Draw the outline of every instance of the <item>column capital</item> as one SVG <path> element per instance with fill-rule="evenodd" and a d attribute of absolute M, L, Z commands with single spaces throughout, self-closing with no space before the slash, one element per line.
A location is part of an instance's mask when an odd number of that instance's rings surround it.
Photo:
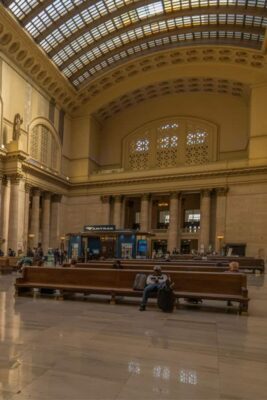
<path fill-rule="evenodd" d="M 2 184 L 6 186 L 7 186 L 10 181 L 10 177 L 9 177 L 5 175 L 3 175 L 2 180 Z"/>
<path fill-rule="evenodd" d="M 32 190 L 32 195 L 35 196 L 40 196 L 41 194 L 41 190 L 38 188 L 34 187 L 30 190 Z"/>
<path fill-rule="evenodd" d="M 32 187 L 29 183 L 25 182 L 25 191 L 26 193 L 30 193 L 30 192 L 32 188 Z"/>
<path fill-rule="evenodd" d="M 143 193 L 141 196 L 141 200 L 150 200 L 151 196 L 151 193 Z"/>
<path fill-rule="evenodd" d="M 45 192 L 42 192 L 42 195 L 44 199 L 50 200 L 52 195 L 52 193 L 47 191 L 43 191 Z"/>
<path fill-rule="evenodd" d="M 212 189 L 204 189 L 202 190 L 201 191 L 201 196 L 204 197 L 210 197 L 211 195 Z"/>
<path fill-rule="evenodd" d="M 170 199 L 179 199 L 181 196 L 181 192 L 177 191 L 178 192 L 174 191 L 172 192 L 170 192 Z"/>
<path fill-rule="evenodd" d="M 102 203 L 106 203 L 104 204 L 110 203 L 110 196 L 108 195 L 104 195 L 100 197 L 102 198 L 101 199 Z"/>
<path fill-rule="evenodd" d="M 217 196 L 226 196 L 227 193 L 229 189 L 228 187 L 218 187 L 220 188 L 216 188 L 216 192 Z"/>
<path fill-rule="evenodd" d="M 117 202 L 121 202 L 123 197 L 122 195 L 115 195 L 114 197 L 114 201 Z"/>
<path fill-rule="evenodd" d="M 19 174 L 13 174 L 7 177 L 10 179 L 10 183 L 13 185 L 18 185 L 21 181 L 23 179 L 23 175 Z"/>
<path fill-rule="evenodd" d="M 52 202 L 56 202 L 60 203 L 62 198 L 62 195 L 60 194 L 53 194 L 51 198 L 52 200 Z"/>

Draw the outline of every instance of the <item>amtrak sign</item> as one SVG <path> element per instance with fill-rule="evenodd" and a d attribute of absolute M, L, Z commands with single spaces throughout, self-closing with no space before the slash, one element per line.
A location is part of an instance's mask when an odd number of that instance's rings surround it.
<path fill-rule="evenodd" d="M 84 232 L 102 232 L 107 231 L 105 232 L 111 231 L 115 231 L 116 229 L 115 225 L 88 225 L 84 226 Z"/>

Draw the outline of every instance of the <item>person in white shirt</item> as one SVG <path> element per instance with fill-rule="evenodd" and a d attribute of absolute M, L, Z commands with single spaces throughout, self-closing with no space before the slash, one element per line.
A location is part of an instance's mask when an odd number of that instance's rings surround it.
<path fill-rule="evenodd" d="M 157 292 L 159 288 L 160 288 L 165 284 L 168 279 L 167 275 L 162 273 L 161 268 L 160 266 L 155 266 L 153 270 L 155 272 L 152 274 L 148 275 L 146 283 L 147 285 L 144 290 L 143 293 L 142 301 L 139 310 L 141 311 L 145 311 L 147 302 L 149 297 L 151 293 L 153 293 Z"/>

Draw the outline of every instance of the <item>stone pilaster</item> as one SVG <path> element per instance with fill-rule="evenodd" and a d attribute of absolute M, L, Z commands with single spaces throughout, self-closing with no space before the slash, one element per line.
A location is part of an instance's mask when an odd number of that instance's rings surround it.
<path fill-rule="evenodd" d="M 5 255 L 7 255 L 8 243 L 8 236 L 9 220 L 10 198 L 10 179 L 6 177 L 5 177 L 2 182 L 2 204 L 1 211 L 2 215 L 1 222 L 1 237 L 3 242 L 1 247 Z"/>
<path fill-rule="evenodd" d="M 179 204 L 180 200 L 180 196 L 179 193 L 175 192 L 170 194 L 170 216 L 168 232 L 168 251 L 172 252 L 174 248 L 178 249 L 178 241 L 180 233 L 180 208 Z"/>
<path fill-rule="evenodd" d="M 50 247 L 55 248 L 60 247 L 60 234 L 61 234 L 60 230 L 61 226 L 60 227 L 61 208 L 61 204 L 62 196 L 57 194 L 58 195 L 53 195 L 51 199 L 51 215 L 50 236 Z"/>
<path fill-rule="evenodd" d="M 36 188 L 34 188 L 32 192 L 32 200 L 31 219 L 30 234 L 32 238 L 31 243 L 33 247 L 37 247 L 39 242 L 40 219 L 40 190 Z"/>
<path fill-rule="evenodd" d="M 150 195 L 148 194 L 144 194 L 141 198 L 141 202 L 140 221 L 140 230 L 143 232 L 148 232 L 149 228 L 149 213 Z"/>
<path fill-rule="evenodd" d="M 122 196 L 115 196 L 114 201 L 114 207 L 113 222 L 114 226 L 115 224 L 116 229 L 120 229 L 121 227 L 121 214 L 122 200 Z"/>
<path fill-rule="evenodd" d="M 28 243 L 29 225 L 29 214 L 30 200 L 30 196 L 31 186 L 27 183 L 25 183 L 25 204 L 24 223 L 24 249 L 25 253 L 27 251 Z"/>
<path fill-rule="evenodd" d="M 110 223 L 110 211 L 111 213 L 110 206 L 110 196 L 103 196 L 101 197 L 102 205 L 102 223 L 105 225 L 109 225 Z"/>
<path fill-rule="evenodd" d="M 210 241 L 210 218 L 211 196 L 211 190 L 207 189 L 206 189 L 201 192 L 201 199 L 200 212 L 201 216 L 200 221 L 200 225 L 199 246 L 199 251 L 202 251 L 207 252 Z"/>
<path fill-rule="evenodd" d="M 12 248 L 18 255 L 18 250 L 24 251 L 24 228 L 25 206 L 25 183 L 22 179 L 22 177 L 16 175 L 11 177 L 10 194 L 9 224 L 8 233 L 8 247 Z"/>
<path fill-rule="evenodd" d="M 43 196 L 43 200 L 42 221 L 42 245 L 44 253 L 47 254 L 48 249 L 50 244 L 50 218 L 51 198 L 51 193 L 48 192 L 44 192 L 42 198 Z"/>
<path fill-rule="evenodd" d="M 222 245 L 225 241 L 225 233 L 226 211 L 226 204 L 228 188 L 223 187 L 221 188 L 217 188 L 216 191 L 216 196 L 217 194 L 216 201 L 216 229 L 215 244 L 215 248 L 216 252 L 220 252 L 221 250 Z"/>

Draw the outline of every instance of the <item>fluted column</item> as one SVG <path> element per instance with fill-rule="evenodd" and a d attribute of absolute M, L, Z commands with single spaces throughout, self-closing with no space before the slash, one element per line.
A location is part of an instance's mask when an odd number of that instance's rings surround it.
<path fill-rule="evenodd" d="M 29 184 L 26 183 L 25 186 L 25 204 L 24 223 L 24 251 L 27 251 L 28 243 L 29 225 L 29 216 L 30 198 L 30 192 L 31 188 Z"/>
<path fill-rule="evenodd" d="M 53 195 L 51 199 L 51 215 L 50 236 L 50 247 L 55 248 L 59 247 L 60 245 L 60 234 L 63 232 L 60 232 L 60 226 L 61 202 L 62 196 L 60 195 Z"/>
<path fill-rule="evenodd" d="M 7 255 L 8 243 L 8 237 L 9 219 L 10 199 L 10 179 L 8 178 L 4 178 L 2 184 L 2 216 L 1 235 L 3 240 L 2 249 L 5 255 Z"/>
<path fill-rule="evenodd" d="M 140 230 L 143 232 L 148 232 L 149 228 L 149 209 L 150 195 L 148 194 L 144 194 L 141 198 L 141 202 L 140 221 Z"/>
<path fill-rule="evenodd" d="M 179 197 L 180 199 L 179 193 L 175 192 L 171 193 L 170 200 L 170 216 L 168 232 L 168 251 L 172 252 L 174 248 L 178 248 L 178 240 L 180 232 L 180 227 L 179 208 L 180 210 L 179 203 Z"/>
<path fill-rule="evenodd" d="M 103 196 L 101 197 L 102 205 L 102 223 L 105 225 L 109 225 L 110 223 L 110 196 Z"/>
<path fill-rule="evenodd" d="M 216 203 L 216 229 L 215 246 L 215 250 L 220 253 L 222 245 L 224 243 L 225 239 L 225 234 L 226 212 L 226 197 L 228 189 L 223 187 L 221 188 L 217 188 L 216 191 L 217 196 Z"/>
<path fill-rule="evenodd" d="M 43 192 L 43 200 L 42 221 L 42 245 L 44 253 L 47 254 L 48 249 L 50 244 L 50 218 L 51 198 L 51 193 L 47 192 Z"/>
<path fill-rule="evenodd" d="M 199 247 L 199 251 L 207 252 L 210 241 L 210 215 L 211 195 L 211 191 L 212 190 L 206 189 L 201 192 L 201 199 L 200 212 L 201 216 L 200 221 L 200 226 Z"/>
<path fill-rule="evenodd" d="M 116 229 L 120 229 L 121 227 L 121 210 L 122 200 L 122 196 L 115 196 L 114 203 L 114 207 L 113 222 L 114 226 L 115 224 Z"/>
<path fill-rule="evenodd" d="M 19 250 L 24 251 L 24 230 L 25 192 L 25 183 L 20 176 L 11 177 L 10 196 L 9 222 L 8 235 L 8 247 L 12 248 L 17 254 Z"/>
<path fill-rule="evenodd" d="M 34 188 L 32 194 L 32 200 L 31 219 L 31 223 L 30 232 L 33 238 L 32 241 L 32 245 L 33 247 L 37 247 L 39 242 L 39 238 L 40 220 L 40 190 L 36 188 Z"/>

